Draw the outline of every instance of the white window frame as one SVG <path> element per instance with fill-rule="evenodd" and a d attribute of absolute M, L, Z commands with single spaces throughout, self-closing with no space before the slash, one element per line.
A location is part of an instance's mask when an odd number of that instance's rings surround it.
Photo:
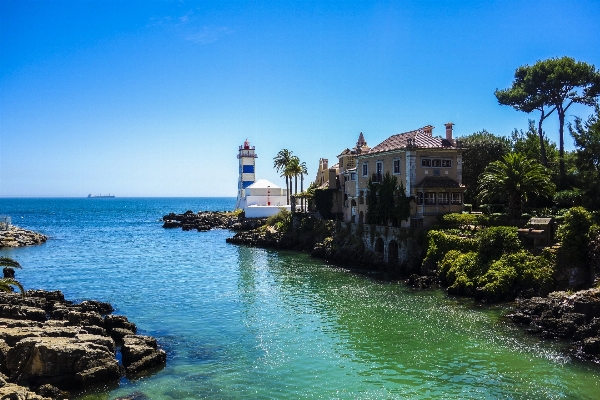
<path fill-rule="evenodd" d="M 424 195 L 424 204 L 427 205 L 435 205 L 436 203 L 436 192 L 425 192 Z"/>
<path fill-rule="evenodd" d="M 451 193 L 451 198 L 450 200 L 452 205 L 459 205 L 463 204 L 462 201 L 462 193 L 453 193 L 455 192 Z"/>
<path fill-rule="evenodd" d="M 438 204 L 443 205 L 449 205 L 449 193 L 447 192 L 439 192 L 438 195 Z"/>
<path fill-rule="evenodd" d="M 362 176 L 364 177 L 368 177 L 368 162 L 363 162 L 362 165 Z"/>
<path fill-rule="evenodd" d="M 356 181 L 356 172 L 351 172 L 350 175 L 350 180 L 352 181 Z"/>
<path fill-rule="evenodd" d="M 383 165 L 383 161 L 376 161 L 376 168 L 375 172 L 377 179 L 378 182 L 381 182 L 383 179 L 384 170 Z"/>
<path fill-rule="evenodd" d="M 392 164 L 393 174 L 396 175 L 401 174 L 401 161 L 399 158 L 395 158 L 394 160 L 393 158 L 393 166 Z M 396 168 L 397 166 L 397 170 L 396 172 Z"/>

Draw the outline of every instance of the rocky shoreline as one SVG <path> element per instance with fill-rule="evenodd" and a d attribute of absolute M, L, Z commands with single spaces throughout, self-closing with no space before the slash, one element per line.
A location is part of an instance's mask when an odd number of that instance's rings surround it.
<path fill-rule="evenodd" d="M 0 231 L 0 248 L 5 247 L 20 247 L 39 244 L 46 242 L 47 236 L 36 232 L 20 228 L 16 226 L 11 226 L 6 230 Z"/>
<path fill-rule="evenodd" d="M 182 214 L 170 213 L 162 217 L 163 224 L 163 228 L 180 228 L 185 231 L 196 230 L 200 232 L 215 229 L 228 229 L 236 231 L 245 231 L 255 229 L 265 224 L 267 218 L 245 218 L 242 214 L 231 212 L 222 212 L 200 211 L 196 213 L 190 210 Z"/>
<path fill-rule="evenodd" d="M 546 339 L 563 339 L 571 342 L 569 351 L 575 358 L 600 363 L 600 288 L 593 288 L 572 293 L 563 291 L 550 293 L 547 297 L 533 297 L 529 299 L 518 299 L 514 312 L 507 316 L 514 322 L 526 328 L 527 332 Z"/>
<path fill-rule="evenodd" d="M 78 390 L 103 382 L 117 382 L 123 376 L 134 376 L 142 371 L 163 366 L 166 362 L 166 353 L 160 349 L 155 338 L 136 334 L 138 328 L 124 316 L 113 315 L 113 307 L 107 303 L 96 301 L 83 301 L 77 304 L 64 299 L 64 295 L 59 291 L 29 290 L 25 295 L 0 292 L 0 398 L 20 399 L 69 398 L 68 390 Z"/>

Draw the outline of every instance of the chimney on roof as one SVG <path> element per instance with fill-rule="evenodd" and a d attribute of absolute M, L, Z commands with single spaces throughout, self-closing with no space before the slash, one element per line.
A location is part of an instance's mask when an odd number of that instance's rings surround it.
<path fill-rule="evenodd" d="M 454 144 L 453 137 L 453 127 L 454 123 L 450 122 L 449 122 L 445 124 L 446 130 L 446 141 L 447 139 L 450 143 Z"/>
<path fill-rule="evenodd" d="M 422 128 L 423 132 L 430 136 L 432 136 L 432 130 L 435 128 L 431 125 L 428 125 Z"/>

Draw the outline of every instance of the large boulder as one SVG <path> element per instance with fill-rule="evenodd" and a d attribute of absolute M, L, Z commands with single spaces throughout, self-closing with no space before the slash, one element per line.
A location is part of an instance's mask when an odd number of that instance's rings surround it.
<path fill-rule="evenodd" d="M 20 340 L 16 345 L 9 350 L 6 356 L 6 367 L 10 374 L 10 381 L 25 385 L 36 386 L 48 383 L 62 388 L 81 387 L 100 382 L 119 379 L 120 375 L 119 366 L 114 354 L 114 343 L 109 339 L 93 335 L 82 335 L 74 338 L 58 337 L 31 337 Z"/>
<path fill-rule="evenodd" d="M 7 383 L 0 386 L 0 398 L 3 400 L 52 400 L 52 398 L 48 397 L 44 397 L 37 394 L 31 391 L 27 388 L 13 383 Z"/>
<path fill-rule="evenodd" d="M 126 368 L 127 373 L 133 374 L 142 370 L 165 364 L 166 360 L 166 354 L 163 350 L 158 348 L 156 340 L 152 337 L 139 335 L 131 335 L 123 338 L 123 343 L 121 347 L 122 359 L 123 366 Z"/>

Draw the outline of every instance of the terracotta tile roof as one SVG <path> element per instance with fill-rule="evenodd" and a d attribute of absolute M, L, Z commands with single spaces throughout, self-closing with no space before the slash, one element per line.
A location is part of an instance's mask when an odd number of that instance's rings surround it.
<path fill-rule="evenodd" d="M 462 187 L 457 181 L 448 177 L 426 177 L 414 186 L 417 188 L 458 188 Z"/>
<path fill-rule="evenodd" d="M 410 142 L 412 142 L 412 146 L 419 148 L 452 148 L 454 147 L 452 143 L 445 139 L 433 137 L 422 128 L 419 129 L 391 136 L 379 144 L 366 153 L 370 154 L 389 151 L 399 149 L 407 148 Z"/>

